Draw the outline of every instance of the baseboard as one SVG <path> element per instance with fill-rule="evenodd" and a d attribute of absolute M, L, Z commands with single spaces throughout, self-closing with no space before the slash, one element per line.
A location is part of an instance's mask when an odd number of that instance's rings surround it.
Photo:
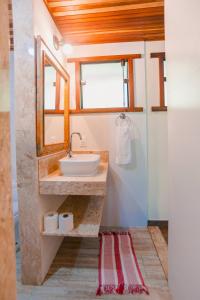
<path fill-rule="evenodd" d="M 168 220 L 148 220 L 148 226 L 153 226 L 164 227 L 168 227 Z"/>

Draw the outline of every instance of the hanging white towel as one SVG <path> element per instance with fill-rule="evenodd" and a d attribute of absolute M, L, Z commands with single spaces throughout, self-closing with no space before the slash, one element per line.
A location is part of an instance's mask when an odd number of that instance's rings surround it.
<path fill-rule="evenodd" d="M 130 128 L 128 123 L 124 121 L 120 122 L 116 127 L 116 164 L 122 165 L 126 165 L 131 163 L 132 156 L 131 147 L 131 139 Z"/>

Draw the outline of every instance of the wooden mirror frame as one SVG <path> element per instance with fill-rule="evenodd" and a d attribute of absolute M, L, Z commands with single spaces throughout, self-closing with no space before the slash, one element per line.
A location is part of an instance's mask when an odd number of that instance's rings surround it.
<path fill-rule="evenodd" d="M 37 102 L 36 107 L 37 111 L 36 116 L 36 137 L 37 155 L 40 156 L 45 155 L 63 150 L 68 148 L 69 142 L 69 109 L 70 77 L 66 70 L 62 66 L 52 53 L 40 36 L 37 36 L 36 41 L 36 88 Z M 44 140 L 44 114 L 45 116 L 44 109 L 44 63 L 47 58 L 55 68 L 65 80 L 65 89 L 64 96 L 65 94 L 64 105 L 64 111 L 58 110 L 52 110 L 51 114 L 64 114 L 64 143 L 60 143 L 48 145 L 45 145 Z M 51 113 L 47 110 L 47 114 Z"/>

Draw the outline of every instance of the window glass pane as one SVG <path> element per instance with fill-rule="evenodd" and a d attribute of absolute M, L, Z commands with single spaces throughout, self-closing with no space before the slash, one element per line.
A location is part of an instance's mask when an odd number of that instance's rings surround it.
<path fill-rule="evenodd" d="M 62 110 L 64 110 L 64 105 L 65 91 L 65 81 L 63 77 L 60 77 L 60 105 L 59 109 Z"/>
<path fill-rule="evenodd" d="M 127 61 L 124 61 L 124 67 L 122 61 L 116 61 L 114 62 L 93 63 L 87 64 L 81 64 L 81 81 L 82 103 L 82 108 L 86 109 L 89 108 L 101 108 L 128 107 L 128 82 L 124 83 L 124 79 L 127 79 L 128 75 L 128 65 Z"/>
<path fill-rule="evenodd" d="M 45 85 L 44 92 L 44 99 L 45 109 L 55 109 L 56 95 L 56 71 L 54 67 L 50 66 L 45 66 L 44 73 L 44 87 Z"/>

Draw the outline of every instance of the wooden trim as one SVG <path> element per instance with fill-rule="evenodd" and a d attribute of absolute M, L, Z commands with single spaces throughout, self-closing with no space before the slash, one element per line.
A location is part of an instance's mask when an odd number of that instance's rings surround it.
<path fill-rule="evenodd" d="M 45 42 L 41 39 L 42 54 L 44 61 L 49 63 L 50 65 L 54 66 L 54 67 L 66 81 L 69 79 L 69 75 L 66 70 L 65 70 L 61 64 L 57 59 L 52 53 L 46 45 Z M 43 48 L 42 46 L 43 44 Z M 43 63 L 44 65 L 44 62 Z"/>
<path fill-rule="evenodd" d="M 135 104 L 135 97 L 134 80 L 134 70 L 135 70 L 133 62 L 133 58 L 130 57 L 128 60 L 128 70 L 129 88 L 129 111 L 132 112 L 143 112 L 143 108 L 141 107 L 136 107 Z M 140 58 L 142 57 L 140 54 Z"/>
<path fill-rule="evenodd" d="M 68 80 L 66 85 L 65 83 L 64 98 L 64 121 L 65 119 L 64 126 L 65 139 L 65 143 L 64 145 L 65 149 L 68 149 L 70 142 L 70 122 L 69 118 L 70 108 L 70 77 L 68 77 Z"/>
<path fill-rule="evenodd" d="M 165 52 L 159 52 L 155 53 L 151 53 L 151 58 L 158 58 L 163 60 L 167 59 L 165 57 Z"/>
<path fill-rule="evenodd" d="M 49 115 L 53 114 L 51 115 L 60 114 L 64 114 L 64 110 L 54 109 L 56 110 L 44 110 L 44 114 L 51 114 Z"/>
<path fill-rule="evenodd" d="M 79 112 L 80 112 L 81 108 L 81 92 L 80 79 L 81 81 L 80 68 L 81 68 L 80 63 L 81 62 L 77 61 L 75 63 L 75 81 L 76 97 L 76 111 Z"/>
<path fill-rule="evenodd" d="M 167 227 L 169 222 L 167 221 L 169 220 L 148 220 L 148 226 L 152 226 L 163 227 Z"/>
<path fill-rule="evenodd" d="M 129 94 L 129 105 L 130 111 L 133 111 L 134 109 L 135 104 L 134 97 L 134 71 L 133 60 L 134 59 L 130 58 L 128 60 L 128 76 L 129 82 L 128 80 L 129 84 L 128 86 Z"/>
<path fill-rule="evenodd" d="M 55 0 L 48 3 L 48 1 L 47 0 L 43 0 L 49 5 L 50 8 L 57 8 L 59 4 L 59 7 L 68 7 L 72 6 L 72 10 L 74 10 L 74 6 L 87 6 L 89 5 L 100 4 L 104 2 L 101 0 L 74 0 L 70 1 L 70 0 L 59 2 Z M 118 1 L 110 0 L 106 0 L 106 3 L 110 4 L 108 5 L 110 6 Z M 134 1 L 128 0 L 125 1 L 121 1 L 121 2 L 125 2 L 130 3 L 129 5 Z"/>
<path fill-rule="evenodd" d="M 167 111 L 167 106 L 165 104 L 165 98 L 164 87 L 164 83 L 166 79 L 164 76 L 164 66 L 165 56 L 165 52 L 161 52 L 157 53 L 151 53 L 151 58 L 157 58 L 159 61 L 159 80 L 160 98 L 160 105 L 158 106 L 153 106 L 152 109 L 153 112 L 160 111 Z"/>
<path fill-rule="evenodd" d="M 129 54 L 127 55 L 119 55 L 105 56 L 87 57 L 71 59 L 68 60 L 68 62 L 73 63 L 75 63 L 75 75 L 76 97 L 76 109 L 74 109 L 70 110 L 70 114 L 93 113 L 101 113 L 124 112 L 143 112 L 143 107 L 135 107 L 134 98 L 134 72 L 133 59 L 141 58 L 143 56 L 140 54 Z M 125 108 L 124 107 L 104 108 L 81 109 L 81 87 L 80 83 L 81 79 L 81 63 L 89 63 L 102 62 L 117 61 L 124 60 L 124 59 L 128 60 L 128 65 L 129 87 L 129 107 Z"/>
<path fill-rule="evenodd" d="M 159 228 L 155 226 L 149 226 L 148 229 L 150 234 L 159 258 L 164 272 L 167 280 L 168 280 L 168 247 L 166 242 Z"/>
<path fill-rule="evenodd" d="M 101 13 L 110 12 L 117 12 L 131 10 L 147 9 L 147 8 L 151 9 L 151 8 L 155 9 L 156 8 L 163 8 L 164 6 L 163 0 L 159 2 L 142 3 L 136 4 L 132 4 L 116 6 L 107 7 L 103 7 L 91 9 L 71 10 L 65 9 L 67 10 L 60 11 L 56 12 L 58 11 L 53 12 L 53 16 L 56 17 L 74 16 L 79 15 L 86 14 L 90 15 L 91 14 Z"/>
<path fill-rule="evenodd" d="M 167 111 L 167 106 L 152 106 L 152 108 L 151 108 L 153 112 L 158 112 L 159 111 L 164 112 L 162 111 Z"/>
<path fill-rule="evenodd" d="M 159 75 L 160 79 L 159 77 L 160 83 L 160 105 L 161 107 L 165 106 L 165 101 L 164 86 L 164 60 L 163 58 L 159 58 Z"/>
<path fill-rule="evenodd" d="M 68 64 L 69 63 L 72 63 L 77 62 L 82 63 L 86 62 L 86 63 L 102 61 L 111 61 L 127 59 L 138 59 L 142 57 L 142 55 L 140 54 L 127 54 L 125 55 L 117 55 L 105 56 L 101 56 L 87 57 L 71 58 L 67 59 Z"/>
<path fill-rule="evenodd" d="M 59 110 L 60 108 L 60 79 L 61 77 L 59 73 L 57 71 L 56 76 L 56 93 L 55 106 L 55 110 Z"/>
<path fill-rule="evenodd" d="M 134 107 L 133 112 L 143 112 L 144 110 L 144 108 L 142 107 Z"/>
<path fill-rule="evenodd" d="M 0 250 L 0 263 L 1 267 L 0 276 L 0 300 L 12 300 L 16 299 L 16 272 L 15 251 L 14 240 L 15 240 L 14 233 L 14 227 L 12 206 L 13 206 L 12 196 L 11 179 L 11 164 L 10 141 L 10 112 L 0 112 L 0 157 L 1 165 L 0 170 L 1 174 L 0 193 L 0 208 L 1 212 L 0 225 L 0 237 L 1 241 Z M 8 71 L 7 60 L 6 55 L 4 55 L 4 48 L 9 54 L 9 49 L 6 48 L 4 41 L 8 43 L 7 36 L 3 37 L 3 42 L 0 46 L 0 51 L 3 59 L 0 63 L 0 69 L 2 72 L 3 66 Z M 1 92 L 9 92 L 9 84 L 8 82 L 9 78 L 4 78 L 0 84 Z M 5 99 L 1 93 L 0 99 L 4 104 Z M 2 7 L 5 3 L 0 3 L 0 10 Z M 1 26 L 0 32 L 3 33 L 3 29 Z M 2 15 L 4 13 L 1 11 Z"/>
<path fill-rule="evenodd" d="M 93 109 L 95 108 L 89 109 L 82 109 L 78 111 L 79 110 L 74 109 L 70 110 L 70 114 L 82 114 L 86 113 L 84 114 L 93 113 L 109 113 L 126 112 L 143 112 L 143 107 L 138 107 L 131 110 L 129 109 L 131 108 L 101 108 Z"/>

